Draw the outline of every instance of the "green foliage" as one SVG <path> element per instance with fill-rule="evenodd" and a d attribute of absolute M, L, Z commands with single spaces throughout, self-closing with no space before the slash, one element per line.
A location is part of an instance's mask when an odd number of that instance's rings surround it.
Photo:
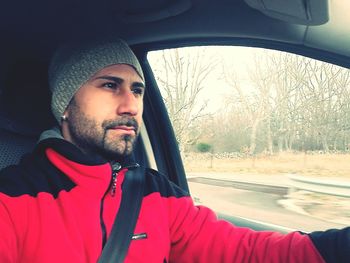
<path fill-rule="evenodd" d="M 208 152 L 212 149 L 212 145 L 205 143 L 198 143 L 196 146 L 197 150 L 200 152 L 205 153 L 203 152 Z"/>

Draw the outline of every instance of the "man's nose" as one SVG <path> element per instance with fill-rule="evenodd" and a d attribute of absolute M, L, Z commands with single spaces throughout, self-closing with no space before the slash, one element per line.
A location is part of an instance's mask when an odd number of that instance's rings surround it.
<path fill-rule="evenodd" d="M 137 97 L 135 97 L 135 94 L 130 90 L 125 90 L 121 92 L 120 96 L 118 96 L 118 101 L 117 114 L 120 115 L 129 115 L 134 116 L 138 113 L 139 109 L 139 101 Z"/>

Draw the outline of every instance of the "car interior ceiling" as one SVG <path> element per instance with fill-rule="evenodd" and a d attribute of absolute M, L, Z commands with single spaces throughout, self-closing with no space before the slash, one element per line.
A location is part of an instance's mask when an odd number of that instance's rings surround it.
<path fill-rule="evenodd" d="M 49 58 L 59 43 L 74 37 L 98 37 L 112 34 L 125 39 L 132 45 L 148 44 L 148 48 L 169 42 L 173 44 L 211 38 L 222 39 L 243 39 L 247 43 L 262 40 L 312 48 L 321 51 L 325 48 L 330 56 L 337 57 L 332 51 L 342 54 L 343 65 L 349 65 L 350 50 L 350 35 L 343 31 L 337 31 L 332 37 L 343 37 L 342 44 L 335 41 L 321 41 L 320 37 L 329 29 L 338 26 L 339 21 L 333 21 L 330 15 L 330 23 L 317 27 L 310 27 L 309 24 L 325 22 L 328 18 L 325 8 L 327 8 L 327 1 L 307 1 L 312 8 L 312 12 L 306 15 L 307 10 L 298 8 L 306 1 L 295 1 L 295 5 L 291 7 L 294 13 L 283 14 L 283 6 L 274 6 L 275 1 L 265 0 L 263 8 L 271 4 L 274 10 L 263 10 L 258 1 L 248 0 L 237 1 L 224 0 L 220 1 L 198 0 L 165 1 L 160 0 L 144 1 L 140 0 L 126 1 L 72 1 L 68 0 L 51 2 L 41 0 L 36 3 L 24 1 L 10 1 L 0 11 L 0 31 L 4 37 L 0 47 L 0 128 L 0 146 L 2 150 L 0 157 L 0 168 L 18 161 L 19 157 L 33 147 L 41 131 L 52 126 L 55 122 L 49 110 L 50 96 L 47 81 L 47 67 Z M 332 12 L 338 11 L 342 6 L 332 6 Z M 305 20 L 303 22 L 294 23 L 297 18 Z M 213 13 L 221 15 L 213 17 Z"/>

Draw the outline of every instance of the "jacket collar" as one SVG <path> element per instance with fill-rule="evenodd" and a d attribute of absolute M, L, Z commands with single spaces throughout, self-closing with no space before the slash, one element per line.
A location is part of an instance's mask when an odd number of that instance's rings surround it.
<path fill-rule="evenodd" d="M 36 149 L 36 151 L 43 152 L 48 148 L 52 148 L 53 150 L 66 157 L 67 159 L 80 164 L 87 165 L 101 165 L 107 163 L 111 161 L 105 159 L 101 156 L 96 154 L 97 155 L 88 155 L 84 153 L 76 146 L 68 141 L 64 139 L 58 127 L 55 127 L 51 129 L 44 131 L 40 136 Z M 110 163 L 118 162 L 123 167 L 132 167 L 137 165 L 135 161 L 133 155 L 122 159 L 114 160 Z"/>

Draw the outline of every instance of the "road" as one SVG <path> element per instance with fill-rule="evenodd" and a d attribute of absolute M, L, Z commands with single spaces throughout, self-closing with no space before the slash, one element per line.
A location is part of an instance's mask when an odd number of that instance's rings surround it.
<path fill-rule="evenodd" d="M 312 231 L 329 229 L 330 228 L 340 228 L 345 227 L 345 225 L 327 221 L 317 218 L 301 214 L 287 210 L 277 202 L 283 198 L 284 192 L 269 193 L 262 191 L 253 191 L 245 189 L 238 189 L 229 184 L 222 184 L 218 178 L 217 183 L 212 181 L 198 179 L 198 177 L 191 177 L 189 181 L 190 190 L 192 195 L 199 203 L 207 206 L 220 213 L 224 213 L 245 218 L 256 220 L 267 223 L 308 232 Z M 283 184 L 282 180 L 275 181 L 277 185 L 282 186 Z M 257 183 L 255 179 L 253 183 Z M 272 178 L 270 183 L 273 182 Z"/>

